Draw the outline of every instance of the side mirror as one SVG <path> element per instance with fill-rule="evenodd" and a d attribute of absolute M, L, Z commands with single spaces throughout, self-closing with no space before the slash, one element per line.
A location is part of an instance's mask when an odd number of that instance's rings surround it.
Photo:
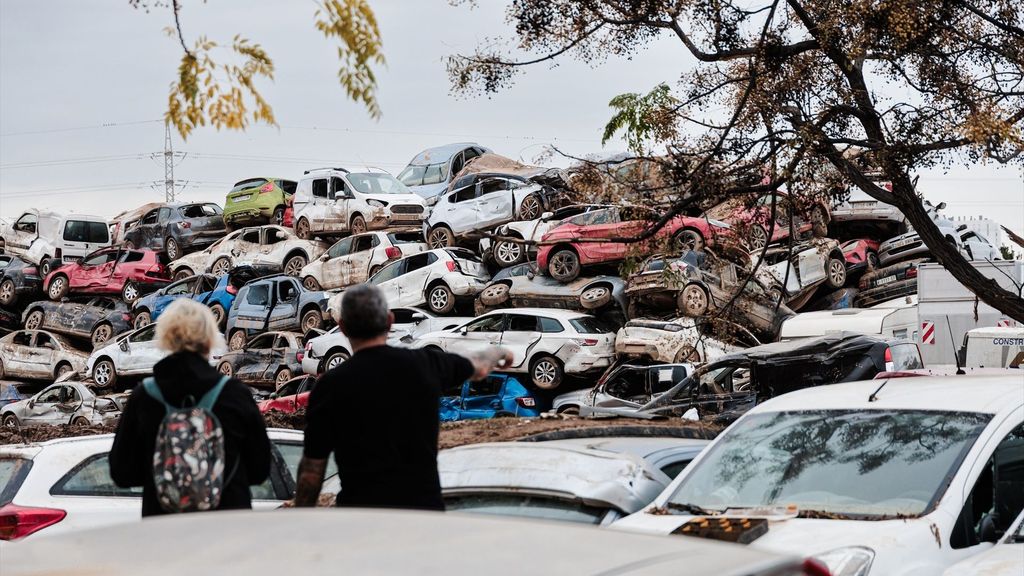
<path fill-rule="evenodd" d="M 29 399 L 28 402 L 28 406 L 30 409 L 35 407 L 35 403 L 34 399 Z"/>
<path fill-rule="evenodd" d="M 420 322 L 426 319 L 426 316 L 422 314 L 418 313 L 413 313 L 410 319 L 414 322 Z"/>
<path fill-rule="evenodd" d="M 128 352 L 129 350 L 129 343 L 127 339 L 127 338 L 120 341 L 119 345 L 119 349 L 124 352 Z"/>
<path fill-rule="evenodd" d="M 325 262 L 329 260 L 330 257 L 328 253 L 323 253 L 325 254 L 321 255 L 320 260 Z"/>
<path fill-rule="evenodd" d="M 465 327 L 461 327 L 459 330 L 459 334 L 464 336 L 468 333 L 468 329 Z"/>
<path fill-rule="evenodd" d="M 529 280 L 533 280 L 536 276 L 536 275 L 533 270 L 531 270 L 527 272 L 526 276 Z"/>
<path fill-rule="evenodd" d="M 936 211 L 937 210 L 941 210 L 945 208 L 946 207 L 946 203 L 944 202 L 940 202 L 939 204 L 935 206 Z"/>
<path fill-rule="evenodd" d="M 553 215 L 553 212 L 547 211 L 549 212 L 543 212 L 541 215 L 540 219 L 542 220 L 546 220 L 550 219 Z"/>

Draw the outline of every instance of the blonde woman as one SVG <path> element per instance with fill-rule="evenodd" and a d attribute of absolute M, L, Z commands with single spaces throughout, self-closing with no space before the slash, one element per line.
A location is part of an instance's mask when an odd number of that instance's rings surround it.
<path fill-rule="evenodd" d="M 217 322 L 208 307 L 188 299 L 180 299 L 173 302 L 159 318 L 156 329 L 156 336 L 160 346 L 170 354 L 154 366 L 153 376 L 160 393 L 168 404 L 175 407 L 192 406 L 220 381 L 221 375 L 208 363 L 211 350 L 222 344 L 223 339 L 217 328 Z M 269 475 L 271 450 L 263 419 L 247 386 L 234 379 L 227 381 L 211 410 L 219 420 L 224 436 L 225 482 L 217 509 L 251 509 L 250 486 L 261 484 Z M 163 403 L 153 397 L 140 385 L 133 390 L 121 417 L 109 457 L 111 477 L 121 487 L 143 487 L 142 517 L 165 513 L 157 499 L 153 476 L 154 451 L 158 429 L 167 412 Z"/>

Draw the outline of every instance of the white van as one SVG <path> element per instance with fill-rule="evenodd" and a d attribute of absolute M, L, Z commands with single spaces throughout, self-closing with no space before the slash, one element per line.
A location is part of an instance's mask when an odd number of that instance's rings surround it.
<path fill-rule="evenodd" d="M 890 339 L 906 339 L 919 343 L 919 329 L 916 305 L 905 304 L 897 307 L 851 308 L 800 313 L 784 321 L 781 328 L 780 341 L 787 341 L 799 338 L 823 336 L 830 333 L 851 332 L 879 336 Z"/>
<path fill-rule="evenodd" d="M 93 251 L 111 244 L 108 223 L 103 217 L 78 214 L 64 214 L 34 209 L 29 209 L 16 219 L 14 223 L 0 234 L 7 252 L 39 266 L 40 275 L 44 277 L 51 271 L 66 263 L 77 261 Z"/>
<path fill-rule="evenodd" d="M 309 239 L 316 235 L 338 236 L 396 227 L 412 227 L 419 228 L 428 215 L 425 201 L 392 176 L 384 172 L 372 172 L 354 173 L 342 168 L 320 168 L 306 171 L 298 184 L 293 202 L 295 232 L 301 239 Z"/>
<path fill-rule="evenodd" d="M 1024 327 L 984 327 L 970 330 L 965 334 L 961 354 L 962 365 L 966 367 L 1005 368 L 1024 368 Z"/>

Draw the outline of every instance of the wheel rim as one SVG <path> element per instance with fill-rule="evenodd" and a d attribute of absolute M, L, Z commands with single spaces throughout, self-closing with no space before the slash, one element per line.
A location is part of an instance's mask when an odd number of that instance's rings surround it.
<path fill-rule="evenodd" d="M 56 298 L 60 296 L 63 291 L 64 281 L 63 277 L 58 277 L 53 280 L 50 287 L 50 294 L 51 298 Z"/>
<path fill-rule="evenodd" d="M 307 220 L 304 219 L 300 220 L 296 229 L 297 236 L 303 239 L 307 239 L 309 235 L 309 225 Z"/>
<path fill-rule="evenodd" d="M 508 242 L 500 242 L 497 247 L 496 252 L 497 259 L 504 264 L 509 264 L 517 262 L 521 256 L 521 247 L 518 243 Z"/>
<path fill-rule="evenodd" d="M 430 298 L 431 306 L 436 310 L 440 310 L 446 307 L 449 301 L 448 295 L 446 290 L 440 288 L 436 288 L 431 291 Z"/>
<path fill-rule="evenodd" d="M 833 260 L 830 266 L 830 273 L 833 283 L 837 286 L 845 282 L 845 265 L 837 260 Z"/>
<path fill-rule="evenodd" d="M 138 291 L 134 284 L 128 284 L 123 291 L 123 296 L 126 301 L 132 301 L 136 299 L 138 295 Z"/>
<path fill-rule="evenodd" d="M 149 325 L 151 322 L 149 313 L 140 313 L 136 318 L 134 324 L 134 328 L 140 328 Z"/>
<path fill-rule="evenodd" d="M 442 230 L 436 230 L 430 233 L 430 244 L 432 249 L 442 248 L 447 246 L 447 234 Z"/>
<path fill-rule="evenodd" d="M 758 249 L 763 248 L 767 242 L 767 234 L 763 229 L 756 225 L 751 232 L 751 239 L 753 248 Z"/>
<path fill-rule="evenodd" d="M 232 371 L 231 372 L 231 367 L 228 363 L 224 363 L 219 366 L 219 371 L 221 374 L 230 376 Z"/>
<path fill-rule="evenodd" d="M 537 198 L 531 195 L 524 199 L 520 208 L 520 215 L 522 220 L 530 220 L 534 219 L 538 216 L 540 208 L 540 204 Z"/>
<path fill-rule="evenodd" d="M 320 323 L 319 319 L 313 314 L 311 314 L 306 317 L 306 319 L 303 332 L 308 332 L 314 328 L 318 328 Z"/>
<path fill-rule="evenodd" d="M 211 307 L 211 312 L 218 324 L 223 319 L 224 315 L 223 309 L 219 307 Z"/>
<path fill-rule="evenodd" d="M 581 296 L 581 300 L 585 302 L 595 302 L 605 297 L 609 289 L 602 287 L 596 287 L 586 290 Z"/>
<path fill-rule="evenodd" d="M 543 360 L 538 362 L 534 369 L 534 379 L 537 384 L 550 384 L 554 382 L 556 376 L 557 370 L 556 366 L 549 360 Z"/>
<path fill-rule="evenodd" d="M 174 274 L 174 280 L 180 280 L 185 279 L 192 276 L 191 272 L 187 270 L 180 270 Z"/>
<path fill-rule="evenodd" d="M 297 277 L 305 265 L 305 258 L 298 256 L 290 258 L 285 267 L 285 274 Z"/>
<path fill-rule="evenodd" d="M 9 280 L 5 280 L 0 286 L 0 302 L 7 303 L 13 298 L 14 288 L 13 282 Z"/>
<path fill-rule="evenodd" d="M 277 377 L 276 384 L 279 386 L 283 384 L 288 381 L 291 377 L 290 371 L 286 370 L 282 370 Z"/>
<path fill-rule="evenodd" d="M 698 288 L 691 288 L 687 289 L 684 295 L 684 300 L 687 311 L 691 312 L 693 314 L 699 314 L 707 307 L 707 301 L 703 292 L 703 291 Z"/>
<path fill-rule="evenodd" d="M 43 314 L 37 311 L 38 312 L 34 312 L 26 319 L 25 328 L 29 330 L 34 330 L 38 329 L 41 324 Z"/>
<path fill-rule="evenodd" d="M 212 268 L 211 272 L 216 276 L 222 276 L 227 273 L 229 265 L 229 261 L 222 259 L 216 262 Z"/>
<path fill-rule="evenodd" d="M 229 344 L 232 349 L 235 350 L 241 349 L 245 342 L 245 334 L 241 332 L 237 332 L 232 335 Z"/>
<path fill-rule="evenodd" d="M 343 354 L 335 354 L 328 360 L 327 367 L 328 369 L 332 369 L 338 366 L 346 360 L 347 360 L 347 356 Z"/>
<path fill-rule="evenodd" d="M 101 362 L 95 368 L 93 377 L 95 382 L 101 386 L 104 386 L 109 383 L 112 369 L 107 362 Z"/>
<path fill-rule="evenodd" d="M 562 276 L 571 276 L 576 270 L 576 263 L 575 259 L 572 255 L 565 253 L 560 253 L 553 258 L 552 264 L 556 273 Z"/>
<path fill-rule="evenodd" d="M 691 230 L 684 230 L 679 236 L 679 242 L 681 247 L 692 251 L 700 251 L 703 247 L 703 243 L 699 234 Z"/>
<path fill-rule="evenodd" d="M 353 234 L 358 234 L 366 231 L 366 227 L 365 220 L 361 217 L 357 217 L 353 219 L 351 226 L 351 230 Z"/>
<path fill-rule="evenodd" d="M 167 257 L 171 260 L 177 259 L 178 248 L 176 242 L 172 239 L 168 239 L 166 243 L 166 247 Z"/>
<path fill-rule="evenodd" d="M 99 344 L 105 342 L 110 339 L 111 333 L 111 327 L 104 325 L 98 327 L 94 330 L 93 335 L 92 341 L 94 345 Z"/>
<path fill-rule="evenodd" d="M 496 300 L 502 297 L 506 289 L 504 285 L 497 285 L 486 288 L 484 291 L 483 297 L 490 300 Z"/>
<path fill-rule="evenodd" d="M 306 289 L 311 291 L 315 291 L 319 290 L 319 283 L 315 279 L 311 277 L 304 278 L 303 284 Z"/>

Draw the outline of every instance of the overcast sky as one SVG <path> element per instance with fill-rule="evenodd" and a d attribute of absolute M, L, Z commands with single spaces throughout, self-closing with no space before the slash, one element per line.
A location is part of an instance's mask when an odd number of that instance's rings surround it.
<path fill-rule="evenodd" d="M 184 143 L 174 134 L 174 148 L 187 154 L 175 167 L 175 178 L 189 182 L 179 199 L 222 201 L 232 183 L 253 176 L 299 177 L 303 169 L 327 165 L 376 166 L 396 174 L 419 150 L 448 142 L 474 140 L 504 155 L 529 161 L 549 142 L 577 156 L 600 151 L 600 129 L 609 116 L 607 101 L 617 93 L 648 90 L 660 81 L 670 81 L 695 63 L 667 36 L 631 60 L 614 60 L 593 68 L 567 60 L 558 66 L 530 68 L 511 89 L 490 98 L 453 98 L 442 59 L 453 52 L 469 52 L 486 37 L 507 33 L 503 2 L 484 0 L 476 10 L 450 6 L 446 0 L 383 0 L 372 2 L 381 27 L 388 66 L 378 74 L 382 120 L 371 121 L 359 105 L 347 101 L 337 81 L 335 47 L 313 28 L 314 3 L 306 0 L 183 0 L 182 25 L 188 39 L 202 35 L 227 43 L 236 32 L 264 46 L 276 64 L 275 80 L 262 86 L 281 127 L 252 126 L 244 133 L 200 129 Z M 162 31 L 174 22 L 168 9 L 143 11 L 131 9 L 126 0 L 1 0 L 0 5 L 0 217 L 14 218 L 27 207 L 50 207 L 108 216 L 162 197 L 163 161 L 149 156 L 163 149 L 162 115 L 181 54 L 180 46 Z M 946 201 L 949 215 L 988 216 L 1024 234 L 1024 181 L 1020 168 L 976 167 L 922 174 L 920 188 L 932 202 Z M 622 149 L 617 142 L 605 151 Z"/>

